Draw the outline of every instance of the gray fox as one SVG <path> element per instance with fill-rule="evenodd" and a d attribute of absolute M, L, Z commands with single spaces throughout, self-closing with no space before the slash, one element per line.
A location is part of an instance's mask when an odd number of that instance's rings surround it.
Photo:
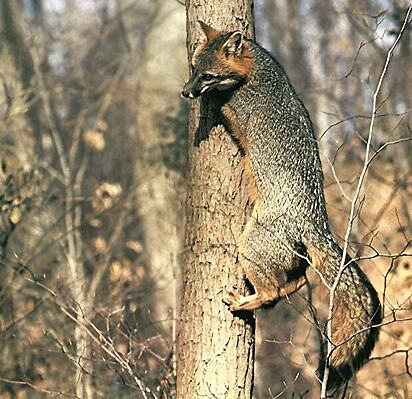
<path fill-rule="evenodd" d="M 248 179 L 248 193 L 254 204 L 252 214 L 238 242 L 241 266 L 254 289 L 253 295 L 242 296 L 236 292 L 228 292 L 224 299 L 232 311 L 253 310 L 265 304 L 271 303 L 296 291 L 306 283 L 306 268 L 311 265 L 321 277 L 324 299 L 328 302 L 331 288 L 339 277 L 333 300 L 332 335 L 333 350 L 329 360 L 323 353 L 319 369 L 319 378 L 323 377 L 325 365 L 329 365 L 328 392 L 332 392 L 347 382 L 368 359 L 377 340 L 381 316 L 381 306 L 376 291 L 357 264 L 347 256 L 344 269 L 340 270 L 343 253 L 330 232 L 323 190 L 323 175 L 317 144 L 308 112 L 296 93 L 280 64 L 263 48 L 237 31 L 224 33 L 200 22 L 202 33 L 192 58 L 193 73 L 183 89 L 181 96 L 192 99 L 203 95 L 216 105 L 228 130 L 239 144 L 245 157 L 245 169 Z M 285 283 L 280 283 L 277 271 L 285 271 Z"/>

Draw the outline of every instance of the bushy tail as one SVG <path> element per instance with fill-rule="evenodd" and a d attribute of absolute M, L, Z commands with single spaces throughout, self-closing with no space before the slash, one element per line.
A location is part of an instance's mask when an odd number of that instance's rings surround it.
<path fill-rule="evenodd" d="M 311 258 L 313 266 L 321 275 L 328 287 L 324 286 L 324 299 L 328 305 L 332 294 L 329 288 L 334 285 L 340 274 L 339 281 L 333 294 L 332 323 L 332 336 L 328 337 L 326 328 L 319 369 L 319 378 L 323 380 L 325 369 L 328 368 L 328 392 L 332 392 L 347 382 L 367 361 L 378 338 L 379 326 L 382 320 L 380 303 L 376 292 L 369 280 L 356 263 L 347 255 L 343 272 L 339 273 L 342 256 L 342 250 L 331 237 L 320 245 L 308 247 L 308 253 Z M 328 352 L 327 342 L 331 339 L 332 345 L 332 351 Z"/>

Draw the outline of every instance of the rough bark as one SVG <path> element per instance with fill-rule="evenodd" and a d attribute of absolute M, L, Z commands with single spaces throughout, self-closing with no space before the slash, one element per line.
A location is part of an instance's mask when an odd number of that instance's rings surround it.
<path fill-rule="evenodd" d="M 196 101 L 191 106 L 189 121 L 189 181 L 187 205 L 187 223 L 180 337 L 178 347 L 177 386 L 177 398 L 251 398 L 253 382 L 254 336 L 254 319 L 251 313 L 233 315 L 222 301 L 224 290 L 235 286 L 246 290 L 243 273 L 237 260 L 237 241 L 247 217 L 247 202 L 244 186 L 243 160 L 237 146 L 217 120 L 207 103 Z M 228 3 L 215 0 L 202 4 L 187 0 L 188 51 L 190 60 L 198 32 L 197 20 L 201 20 L 216 28 L 227 30 L 238 29 L 251 36 L 253 32 L 252 2 L 239 0 Z"/>

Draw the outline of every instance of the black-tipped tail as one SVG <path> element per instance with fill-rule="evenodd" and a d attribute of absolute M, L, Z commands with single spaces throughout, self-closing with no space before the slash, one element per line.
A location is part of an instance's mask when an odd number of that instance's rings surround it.
<path fill-rule="evenodd" d="M 330 303 L 330 299 L 333 298 L 333 305 L 331 323 L 331 336 L 327 335 L 328 327 L 323 332 L 323 342 L 321 349 L 320 365 L 318 369 L 318 376 L 321 381 L 327 378 L 328 393 L 341 389 L 368 360 L 378 338 L 379 328 L 382 321 L 381 306 L 377 293 L 367 277 L 353 260 L 347 255 L 342 273 L 340 269 L 342 254 L 341 248 L 331 239 L 319 242 L 314 246 L 307 247 L 313 265 L 322 276 L 328 287 L 335 287 L 332 293 L 325 285 L 323 290 L 325 303 Z M 340 397 L 332 395 L 329 397 Z"/>
<path fill-rule="evenodd" d="M 322 382 L 325 377 L 325 369 L 328 368 L 327 379 L 327 390 L 330 397 L 339 397 L 334 394 L 341 391 L 341 389 L 368 360 L 377 341 L 379 333 L 379 327 L 382 321 L 381 306 L 376 291 L 358 267 L 355 265 L 356 269 L 355 274 L 362 277 L 360 286 L 355 284 L 354 292 L 350 290 L 337 290 L 332 320 L 332 351 L 328 353 L 327 339 L 323 342 L 321 350 L 322 355 L 317 375 Z M 352 269 L 349 274 L 353 276 L 354 270 Z"/>

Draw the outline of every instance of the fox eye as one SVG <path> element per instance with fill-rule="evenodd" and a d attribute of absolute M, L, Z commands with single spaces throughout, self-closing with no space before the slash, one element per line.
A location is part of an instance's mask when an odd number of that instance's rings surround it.
<path fill-rule="evenodd" d="M 203 74 L 203 79 L 207 81 L 210 81 L 214 79 L 214 76 L 211 74 L 205 73 L 207 74 Z"/>

